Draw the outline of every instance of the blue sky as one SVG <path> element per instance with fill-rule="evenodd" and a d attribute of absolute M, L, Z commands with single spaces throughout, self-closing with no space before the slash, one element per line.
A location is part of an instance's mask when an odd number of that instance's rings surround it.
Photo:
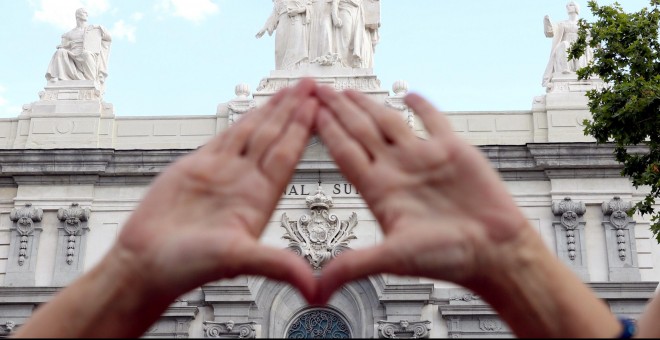
<path fill-rule="evenodd" d="M 116 116 L 214 115 L 218 104 L 233 99 L 235 85 L 246 82 L 253 90 L 274 68 L 274 39 L 266 35 L 259 40 L 254 37 L 272 11 L 272 1 L 264 0 L 0 0 L 0 47 L 0 118 L 17 117 L 22 105 L 36 101 L 46 83 L 44 74 L 62 34 L 75 26 L 74 11 L 83 6 L 89 11 L 89 23 L 103 26 L 109 29 L 113 38 L 104 101 L 114 104 Z M 495 1 L 417 0 L 382 0 L 381 41 L 376 50 L 374 70 L 386 90 L 397 80 L 407 80 L 411 90 L 427 97 L 440 108 L 447 111 L 485 111 L 530 110 L 533 97 L 546 93 L 540 82 L 550 53 L 551 40 L 543 35 L 543 17 L 547 14 L 555 21 L 566 19 L 565 0 L 499 0 Z M 649 4 L 649 0 L 620 0 L 626 11 L 636 11 Z M 580 17 L 592 19 L 586 0 L 576 0 L 581 7 Z M 598 4 L 609 4 L 614 1 L 604 0 Z"/>

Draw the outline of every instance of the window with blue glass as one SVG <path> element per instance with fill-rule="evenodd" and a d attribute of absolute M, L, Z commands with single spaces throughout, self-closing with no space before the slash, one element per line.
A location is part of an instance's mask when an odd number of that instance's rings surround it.
<path fill-rule="evenodd" d="M 347 323 L 338 313 L 328 309 L 315 309 L 304 312 L 297 317 L 290 326 L 286 334 L 286 338 L 293 339 L 346 339 L 351 338 L 351 333 Z"/>

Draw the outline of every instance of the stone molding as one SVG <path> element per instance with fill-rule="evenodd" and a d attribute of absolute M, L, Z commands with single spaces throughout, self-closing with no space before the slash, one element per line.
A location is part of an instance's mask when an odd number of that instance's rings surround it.
<path fill-rule="evenodd" d="M 67 149 L 31 150 L 0 150 L 0 185 L 10 185 L 12 180 L 18 184 L 44 184 L 55 183 L 59 184 L 78 183 L 127 184 L 146 184 L 172 162 L 195 149 L 131 150 L 97 149 Z M 620 178 L 621 165 L 613 157 L 614 146 L 610 144 L 599 145 L 595 143 L 557 143 L 535 144 L 484 146 L 479 147 L 505 180 L 544 180 L 560 178 Z M 315 170 L 338 171 L 332 159 L 303 159 L 297 168 L 302 171 Z M 646 149 L 639 147 L 631 149 L 642 151 Z"/>

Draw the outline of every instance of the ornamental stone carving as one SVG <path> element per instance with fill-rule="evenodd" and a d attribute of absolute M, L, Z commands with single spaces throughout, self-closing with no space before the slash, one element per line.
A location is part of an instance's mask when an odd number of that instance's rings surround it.
<path fill-rule="evenodd" d="M 72 203 L 70 207 L 65 209 L 63 208 L 59 209 L 57 216 L 59 220 L 63 222 L 63 228 L 68 238 L 67 253 L 66 251 L 67 258 L 66 263 L 72 265 L 75 253 L 76 241 L 76 237 L 81 234 L 83 227 L 82 222 L 86 222 L 89 219 L 91 212 L 89 208 L 81 208 L 78 203 Z"/>
<path fill-rule="evenodd" d="M 256 322 L 235 322 L 231 320 L 226 322 L 221 322 L 205 321 L 203 326 L 204 332 L 206 338 L 244 339 L 256 338 Z"/>
<path fill-rule="evenodd" d="M 589 276 L 588 265 L 586 257 L 586 241 L 584 232 L 585 224 L 583 217 L 586 211 L 586 207 L 584 203 L 579 201 L 573 201 L 571 198 L 567 197 L 559 201 L 554 201 L 551 208 L 554 215 L 558 217 L 558 221 L 553 221 L 553 226 L 555 230 L 555 235 L 556 247 L 558 255 L 566 264 L 574 270 L 583 281 L 589 281 Z"/>
<path fill-rule="evenodd" d="M 0 336 L 3 337 L 7 337 L 12 335 L 16 327 L 17 327 L 16 322 L 10 320 L 3 323 L 5 324 L 0 325 Z"/>
<path fill-rule="evenodd" d="M 617 245 L 618 255 L 621 261 L 626 261 L 626 240 L 625 229 L 627 229 L 631 220 L 627 213 L 628 210 L 632 208 L 632 203 L 622 201 L 620 197 L 614 197 L 611 201 L 602 203 L 602 210 L 605 216 L 609 216 L 609 220 L 611 224 L 616 230 Z"/>
<path fill-rule="evenodd" d="M 566 240 L 568 248 L 568 255 L 571 260 L 575 260 L 577 248 L 576 241 L 576 229 L 579 225 L 581 216 L 586 212 L 586 205 L 582 202 L 574 202 L 568 197 L 561 201 L 554 202 L 552 206 L 552 210 L 555 215 L 560 217 L 561 224 L 566 230 Z"/>
<path fill-rule="evenodd" d="M 35 222 L 40 222 L 43 217 L 43 209 L 34 208 L 31 203 L 26 203 L 23 208 L 14 208 L 10 213 L 10 219 L 15 223 L 15 227 L 19 237 L 20 237 L 20 243 L 18 261 L 19 266 L 23 266 L 28 255 L 28 245 L 29 237 L 34 233 L 35 227 Z"/>
<path fill-rule="evenodd" d="M 228 113 L 228 123 L 230 126 L 237 122 L 240 118 L 244 114 L 248 112 L 256 107 L 256 102 L 249 97 L 251 93 L 250 88 L 247 84 L 238 84 L 235 89 L 236 98 L 229 102 L 228 105 L 229 112 Z"/>
<path fill-rule="evenodd" d="M 305 257 L 310 263 L 314 269 L 319 269 L 329 260 L 337 256 L 347 249 L 350 241 L 356 238 L 353 231 L 357 224 L 357 214 L 353 212 L 347 221 L 341 221 L 336 215 L 328 213 L 333 204 L 332 198 L 326 195 L 319 184 L 316 194 L 307 197 L 306 202 L 311 214 L 301 216 L 298 221 L 290 221 L 286 213 L 282 214 L 281 225 L 285 230 L 283 238 L 289 240 L 289 248 L 299 255 Z"/>
<path fill-rule="evenodd" d="M 605 230 L 606 246 L 608 257 L 609 279 L 613 281 L 636 281 L 641 279 L 641 275 L 637 263 L 637 255 L 635 237 L 635 221 L 626 213 L 633 207 L 632 203 L 628 201 L 624 201 L 616 195 L 613 199 L 602 204 L 603 220 L 602 224 Z"/>
<path fill-rule="evenodd" d="M 413 321 L 403 320 L 396 322 L 386 321 L 382 320 L 378 322 L 378 334 L 379 338 L 387 338 L 391 339 L 398 338 L 408 338 L 412 339 L 423 338 L 429 338 L 431 327 L 431 321 Z"/>
<path fill-rule="evenodd" d="M 392 87 L 394 94 L 385 99 L 385 104 L 390 107 L 396 110 L 401 111 L 403 119 L 411 129 L 415 130 L 415 124 L 414 115 L 412 111 L 410 111 L 404 100 L 409 90 L 408 82 L 401 80 L 395 82 Z"/>
<path fill-rule="evenodd" d="M 479 326 L 481 330 L 488 332 L 497 332 L 502 330 L 503 328 L 502 321 L 496 318 L 481 318 L 479 321 Z"/>

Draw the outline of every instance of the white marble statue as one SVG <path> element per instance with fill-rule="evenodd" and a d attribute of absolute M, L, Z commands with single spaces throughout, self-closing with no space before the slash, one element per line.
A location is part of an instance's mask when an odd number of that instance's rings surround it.
<path fill-rule="evenodd" d="M 379 38 L 378 31 L 380 24 L 380 0 L 273 0 L 273 12 L 261 30 L 255 36 L 260 39 L 267 31 L 271 36 L 276 30 L 275 44 L 276 70 L 291 70 L 310 63 L 326 66 L 339 65 L 348 68 L 372 68 L 374 51 Z"/>
<path fill-rule="evenodd" d="M 108 74 L 108 59 L 111 41 L 111 38 L 106 29 L 101 26 L 87 24 L 88 13 L 84 8 L 80 8 L 75 13 L 77 25 L 74 29 L 62 35 L 62 40 L 51 60 L 46 75 L 46 79 L 50 82 L 56 82 L 62 80 L 92 80 L 97 82 L 102 87 Z"/>
<path fill-rule="evenodd" d="M 308 61 L 309 56 L 308 51 L 308 39 L 307 35 L 308 17 L 307 13 L 309 8 L 307 1 L 293 0 L 273 0 L 273 12 L 266 22 L 263 28 L 257 33 L 256 37 L 261 38 L 267 31 L 271 36 L 276 30 L 275 43 L 276 69 L 280 70 L 293 69 Z"/>
<path fill-rule="evenodd" d="M 334 42 L 337 54 L 338 52 L 343 66 L 357 68 L 373 68 L 373 56 L 374 52 L 373 37 L 365 22 L 365 9 L 363 5 L 363 0 L 333 0 L 333 11 L 332 16 L 335 27 L 335 31 Z"/>
<path fill-rule="evenodd" d="M 311 0 L 310 26 L 309 29 L 309 53 L 310 61 L 317 62 L 321 59 L 333 59 L 328 57 L 336 53 L 336 49 L 334 43 L 334 29 L 335 25 L 333 21 L 333 0 Z"/>
<path fill-rule="evenodd" d="M 588 48 L 583 56 L 578 59 L 569 59 L 568 54 L 568 50 L 578 37 L 579 5 L 571 0 L 566 6 L 567 12 L 569 18 L 556 24 L 553 23 L 547 14 L 544 18 L 544 29 L 546 37 L 553 38 L 551 53 L 543 78 L 542 85 L 548 87 L 553 78 L 553 75 L 557 73 L 570 74 L 587 65 L 593 58 L 592 50 Z"/>

